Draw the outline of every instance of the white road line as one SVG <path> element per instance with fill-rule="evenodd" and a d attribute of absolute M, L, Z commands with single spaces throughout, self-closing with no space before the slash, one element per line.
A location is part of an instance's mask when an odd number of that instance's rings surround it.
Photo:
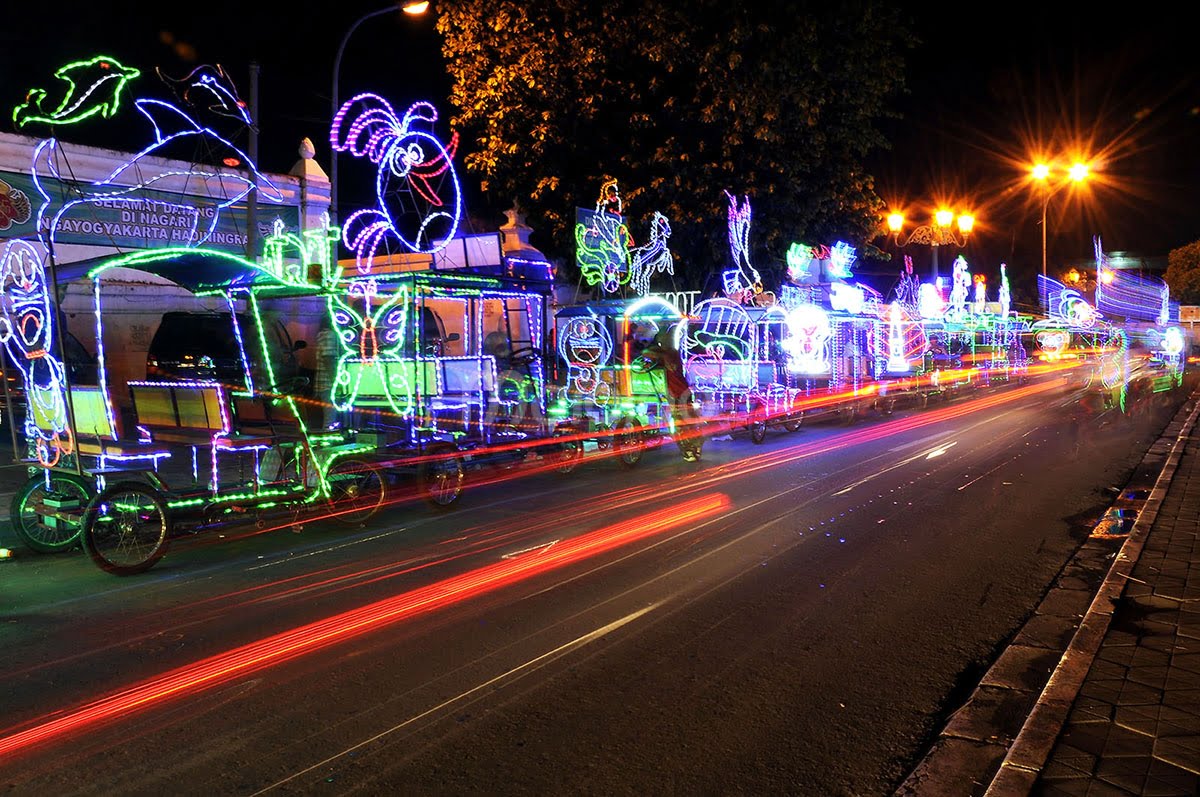
<path fill-rule="evenodd" d="M 524 671 L 531 671 L 577 648 L 587 644 L 638 619 L 661 606 L 663 602 L 658 602 L 605 625 L 534 658 L 461 693 L 406 720 L 270 785 L 252 794 L 251 797 L 256 797 L 328 764 L 467 698 L 501 681 Z"/>
<path fill-rule="evenodd" d="M 943 453 L 951 447 L 956 444 L 956 440 L 942 446 L 915 454 L 865 477 L 834 493 L 834 496 L 843 495 L 864 484 L 886 473 L 921 459 L 928 459 Z"/>

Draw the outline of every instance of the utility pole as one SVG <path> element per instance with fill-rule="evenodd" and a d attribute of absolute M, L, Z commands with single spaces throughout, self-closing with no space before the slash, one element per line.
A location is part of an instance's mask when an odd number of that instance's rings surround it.
<path fill-rule="evenodd" d="M 249 100 L 249 111 L 250 117 L 248 155 L 251 162 L 248 166 L 252 179 L 258 163 L 259 125 L 260 114 L 259 105 L 259 85 L 260 65 L 256 61 L 250 63 Z M 257 197 L 258 193 L 257 186 L 247 196 L 247 232 L 246 255 L 247 260 L 256 261 L 258 252 Z"/>

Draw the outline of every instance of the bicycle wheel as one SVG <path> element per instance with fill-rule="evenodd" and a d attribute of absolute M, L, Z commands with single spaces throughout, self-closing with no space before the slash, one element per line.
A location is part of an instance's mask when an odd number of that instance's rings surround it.
<path fill-rule="evenodd" d="M 76 543 L 83 527 L 84 511 L 94 491 L 90 480 L 71 473 L 40 473 L 31 479 L 12 497 L 10 516 L 14 531 L 26 546 L 37 553 L 58 553 L 68 550 Z"/>
<path fill-rule="evenodd" d="M 556 428 L 553 437 L 558 438 L 570 438 L 559 441 L 557 449 L 551 455 L 557 462 L 555 469 L 562 474 L 570 474 L 576 469 L 583 457 L 583 441 L 578 438 L 579 432 L 573 425 L 565 424 Z"/>
<path fill-rule="evenodd" d="M 387 492 L 382 472 L 375 465 L 360 459 L 343 459 L 332 465 L 327 475 L 330 493 L 329 502 L 334 519 L 349 525 L 357 525 L 363 523 L 376 513 L 384 504 Z"/>
<path fill-rule="evenodd" d="M 444 444 L 428 447 L 425 457 L 418 468 L 418 482 L 422 493 L 426 499 L 434 508 L 445 509 L 451 506 L 460 496 L 464 479 L 464 470 L 461 459 L 452 445 Z"/>
<path fill-rule="evenodd" d="M 84 548 L 100 568 L 114 575 L 131 575 L 147 570 L 160 560 L 167 550 L 171 525 L 165 500 L 159 491 L 145 484 L 134 482 L 119 482 L 104 490 L 94 497 L 87 507 L 82 534 Z"/>
<path fill-rule="evenodd" d="M 762 408 L 756 408 L 750 411 L 750 417 L 746 427 L 749 433 L 751 441 L 756 445 L 761 444 L 765 441 L 767 433 L 767 424 L 765 412 Z"/>
<path fill-rule="evenodd" d="M 624 416 L 618 420 L 614 426 L 613 444 L 618 454 L 617 458 L 620 465 L 625 468 L 634 468 L 640 461 L 644 451 L 643 435 L 634 419 L 628 416 Z"/>

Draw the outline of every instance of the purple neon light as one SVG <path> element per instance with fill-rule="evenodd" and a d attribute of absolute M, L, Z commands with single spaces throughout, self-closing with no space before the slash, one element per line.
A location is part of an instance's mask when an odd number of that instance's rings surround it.
<path fill-rule="evenodd" d="M 411 252 L 431 254 L 443 249 L 455 235 L 461 216 L 461 189 L 452 161 L 457 146 L 458 134 L 454 134 L 446 147 L 433 134 L 419 128 L 427 125 L 430 131 L 438 116 L 433 104 L 416 102 L 400 117 L 388 101 L 373 93 L 361 93 L 350 99 L 340 107 L 331 124 L 330 143 L 334 150 L 367 159 L 376 166 L 376 207 L 357 211 L 346 219 L 342 240 L 356 253 L 356 264 L 360 273 L 367 273 L 380 246 L 389 236 L 394 236 Z M 410 239 L 398 226 L 398 219 L 390 212 L 388 196 L 396 192 L 392 180 L 405 180 L 406 190 L 421 199 L 428 208 Z M 429 181 L 448 173 L 453 192 L 452 210 Z M 426 230 L 438 220 L 448 226 L 438 241 L 431 240 Z M 358 114 L 346 125 L 346 120 L 354 108 Z"/>

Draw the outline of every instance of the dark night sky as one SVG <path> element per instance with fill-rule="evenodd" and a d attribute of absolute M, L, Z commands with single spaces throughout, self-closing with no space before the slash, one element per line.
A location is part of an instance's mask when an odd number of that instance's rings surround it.
<path fill-rule="evenodd" d="M 1097 160 L 1097 181 L 1083 193 L 1059 192 L 1050 203 L 1050 264 L 1088 256 L 1091 234 L 1103 234 L 1107 248 L 1163 256 L 1169 249 L 1200 238 L 1200 84 L 1192 29 L 1167 6 L 1141 4 L 1126 16 L 1105 15 L 1089 5 L 1072 8 L 1044 3 L 989 7 L 923 3 L 908 8 L 919 43 L 909 55 L 908 94 L 895 103 L 903 118 L 884 125 L 893 150 L 871 157 L 870 165 L 883 199 L 906 210 L 910 218 L 927 218 L 937 200 L 977 214 L 979 226 L 967 256 L 989 270 L 1005 259 L 1017 274 L 1040 266 L 1040 207 L 1024 179 L 1030 153 L 1040 150 L 1051 156 L 1076 150 Z M 29 86 L 49 84 L 51 71 L 68 60 L 103 52 L 151 73 L 156 64 L 179 76 L 190 68 L 162 36 L 194 46 L 197 63 L 222 61 L 247 95 L 247 63 L 256 57 L 262 64 L 262 167 L 285 172 L 296 159 L 296 144 L 306 134 L 317 143 L 319 160 L 328 164 L 327 132 L 332 62 L 340 36 L 358 16 L 383 4 L 353 0 L 329 4 L 213 0 L 197 4 L 124 4 L 120 13 L 97 3 L 53 2 L 53 21 L 46 18 L 48 3 L 24 3 L 8 12 L 0 40 L 0 105 L 11 107 Z M 417 19 L 395 14 L 368 21 L 355 34 L 343 60 L 341 93 L 376 90 L 402 109 L 411 100 L 429 98 L 444 111 L 449 80 L 441 63 L 431 14 Z M 90 124 L 82 132 L 89 143 L 129 146 L 120 136 L 140 136 L 140 117 L 125 113 L 125 124 Z M 343 159 L 341 188 L 344 201 L 365 200 L 369 174 Z M 493 224 L 501 218 L 487 213 L 478 197 L 474 207 Z M 914 252 L 919 264 L 928 258 L 928 249 Z M 34 33 L 43 24 L 54 38 Z"/>

